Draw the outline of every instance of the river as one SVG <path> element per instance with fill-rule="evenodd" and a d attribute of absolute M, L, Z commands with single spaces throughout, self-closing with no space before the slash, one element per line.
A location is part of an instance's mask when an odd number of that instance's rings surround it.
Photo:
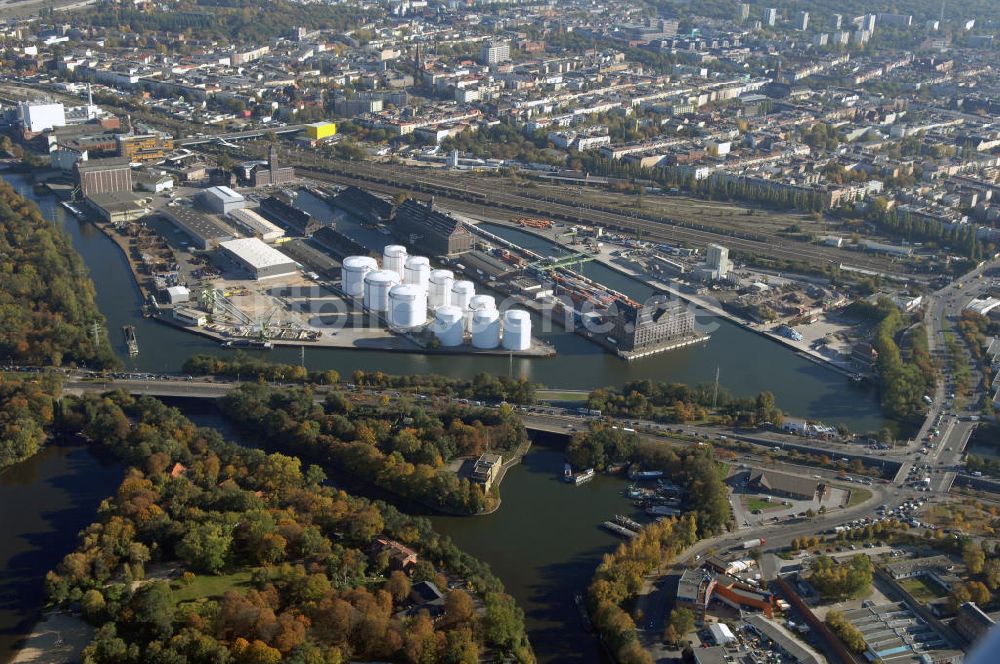
<path fill-rule="evenodd" d="M 442 356 L 333 349 L 306 350 L 305 363 L 311 369 L 337 369 L 344 376 L 358 369 L 399 374 L 437 373 L 468 378 L 480 372 L 499 374 L 513 373 L 555 388 L 584 389 L 618 384 L 637 378 L 699 384 L 713 381 L 718 366 L 722 386 L 742 397 L 767 389 L 774 393 L 779 406 L 788 413 L 834 424 L 844 423 L 856 431 L 875 430 L 883 423 L 874 389 L 851 385 L 844 377 L 799 356 L 780 345 L 719 318 L 714 320 L 718 325 L 709 342 L 631 362 L 619 360 L 578 335 L 558 329 L 537 335 L 554 345 L 558 356 L 548 359 L 515 358 L 511 364 L 503 357 Z M 115 348 L 130 368 L 156 372 L 177 372 L 191 354 L 227 352 L 208 340 L 142 317 L 140 311 L 141 299 L 124 257 L 113 243 L 91 224 L 75 220 L 51 196 L 35 196 L 29 181 L 22 176 L 4 175 L 22 194 L 38 203 L 44 215 L 66 230 L 88 266 L 97 288 L 99 307 L 106 317 Z M 641 301 L 651 293 L 650 287 L 600 264 L 588 264 L 584 269 L 587 276 Z M 562 250 L 558 246 L 515 229 L 495 227 L 506 236 L 548 254 Z M 127 358 L 120 329 L 128 323 L 136 328 L 140 352 L 136 358 Z M 300 195 L 302 205 L 319 218 L 331 214 L 325 204 L 308 194 Z M 276 361 L 299 363 L 299 349 L 277 349 L 265 355 Z"/>
<path fill-rule="evenodd" d="M 76 545 L 77 533 L 92 522 L 100 502 L 115 491 L 122 478 L 122 466 L 103 460 L 83 444 L 53 443 L 31 458 L 0 471 L 0 562 L 0 663 L 9 660 L 15 652 L 17 642 L 31 630 L 39 618 L 44 599 L 43 577 Z"/>
<path fill-rule="evenodd" d="M 616 513 L 631 513 L 632 507 L 620 493 L 626 484 L 617 478 L 599 477 L 580 487 L 561 484 L 562 452 L 550 441 L 541 440 L 520 464 L 509 472 L 502 485 L 503 505 L 494 515 L 472 518 L 433 516 L 435 526 L 452 537 L 459 546 L 489 563 L 526 612 L 528 630 L 541 662 L 597 662 L 601 657 L 594 641 L 584 633 L 571 596 L 585 587 L 601 557 L 620 541 L 598 527 Z M 722 320 L 709 343 L 630 363 L 618 361 L 581 337 L 558 330 L 541 335 L 556 346 L 558 357 L 546 360 L 514 360 L 514 371 L 552 387 L 589 388 L 641 378 L 697 383 L 712 380 L 719 365 L 724 386 L 741 396 L 770 388 L 783 408 L 792 413 L 863 429 L 882 424 L 873 392 L 852 388 L 844 378 L 802 358 L 774 343 Z M 25 514 L 0 514 L 7 528 L 0 552 L 0 573 L 4 582 L 0 612 L 0 644 L 5 648 L 31 625 L 41 600 L 41 577 L 72 547 L 77 530 L 91 520 L 99 499 L 113 491 L 117 478 L 84 451 L 49 448 L 40 455 L 4 473 L 20 479 L 23 500 L 1 494 L 2 504 L 39 505 Z M 212 342 L 141 317 L 140 297 L 125 260 L 114 244 L 92 225 L 75 220 L 51 197 L 37 197 L 25 177 L 6 176 L 22 194 L 38 203 L 44 215 L 66 230 L 87 264 L 97 288 L 98 305 L 107 318 L 113 343 L 125 362 L 140 370 L 173 372 L 192 354 L 225 352 Z M 394 373 L 438 373 L 467 378 L 478 372 L 507 373 L 507 359 L 432 356 L 325 349 L 306 351 L 306 364 L 311 368 L 334 368 L 345 374 L 359 368 Z M 586 274 L 639 300 L 650 292 L 647 286 L 598 264 L 585 267 Z M 119 329 L 126 324 L 136 325 L 140 355 L 127 360 Z M 267 356 L 279 361 L 298 362 L 298 350 L 276 350 Z M 64 470 L 44 465 L 62 459 Z M 62 496 L 65 487 L 74 487 L 73 496 Z M 50 470 L 29 472 L 37 463 Z M 25 591 L 9 585 L 19 579 Z M 49 535 L 37 556 L 31 555 Z M 524 243 L 542 241 L 528 235 Z"/>

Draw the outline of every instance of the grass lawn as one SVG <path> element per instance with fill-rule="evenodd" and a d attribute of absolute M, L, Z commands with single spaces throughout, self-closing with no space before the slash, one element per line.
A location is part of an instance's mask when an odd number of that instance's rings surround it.
<path fill-rule="evenodd" d="M 766 501 L 760 498 L 753 496 L 743 498 L 744 506 L 751 511 L 759 509 L 762 511 L 766 511 L 780 509 L 782 506 L 780 502 L 776 501 Z"/>
<path fill-rule="evenodd" d="M 862 503 L 868 500 L 872 496 L 872 492 L 866 489 L 854 487 L 856 488 L 850 488 L 850 496 L 847 507 L 851 507 Z"/>
<path fill-rule="evenodd" d="M 724 481 L 728 478 L 731 470 L 731 465 L 727 463 L 721 462 L 716 462 L 716 467 L 717 467 L 720 479 Z"/>
<path fill-rule="evenodd" d="M 901 580 L 898 583 L 917 600 L 923 603 L 925 603 L 944 596 L 946 594 L 933 583 L 924 581 L 920 576 Z"/>
<path fill-rule="evenodd" d="M 198 599 L 220 597 L 228 590 L 248 586 L 250 581 L 252 570 L 244 570 L 228 575 L 197 575 L 191 584 L 185 586 L 182 581 L 176 580 L 171 583 L 174 599 L 177 604 Z"/>

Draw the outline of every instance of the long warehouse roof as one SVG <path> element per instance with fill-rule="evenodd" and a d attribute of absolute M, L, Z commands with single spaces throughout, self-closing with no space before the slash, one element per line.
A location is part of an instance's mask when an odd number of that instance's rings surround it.
<path fill-rule="evenodd" d="M 258 269 L 294 263 L 292 259 L 256 238 L 244 238 L 219 243 L 221 247 L 247 264 Z"/>

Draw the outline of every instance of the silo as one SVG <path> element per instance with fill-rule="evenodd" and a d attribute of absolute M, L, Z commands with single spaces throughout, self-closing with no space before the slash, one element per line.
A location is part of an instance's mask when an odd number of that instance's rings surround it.
<path fill-rule="evenodd" d="M 392 287 L 389 291 L 389 310 L 387 318 L 391 327 L 399 329 L 409 330 L 424 324 L 426 320 L 426 295 L 422 287 L 412 284 L 399 284 Z"/>
<path fill-rule="evenodd" d="M 405 261 L 404 268 L 403 283 L 417 285 L 425 292 L 428 290 L 429 278 L 431 271 L 428 257 L 418 256 L 410 256 Z"/>
<path fill-rule="evenodd" d="M 499 345 L 500 337 L 500 326 L 499 313 L 494 309 L 479 309 L 473 314 L 471 327 L 472 345 L 477 348 L 484 349 L 491 349 L 495 348 Z"/>
<path fill-rule="evenodd" d="M 474 284 L 470 281 L 460 280 L 454 282 L 451 291 L 451 304 L 465 310 L 469 308 L 469 304 L 472 298 L 475 294 L 475 289 Z"/>
<path fill-rule="evenodd" d="M 399 283 L 399 277 L 395 272 L 386 270 L 376 270 L 368 273 L 364 278 L 364 305 L 373 311 L 384 312 L 388 311 L 389 305 L 389 292 L 391 288 Z"/>
<path fill-rule="evenodd" d="M 436 309 L 433 330 L 441 345 L 445 347 L 452 347 L 461 345 L 464 339 L 464 312 L 461 308 L 449 305 L 442 305 Z"/>
<path fill-rule="evenodd" d="M 365 289 L 364 279 L 367 274 L 378 269 L 377 262 L 373 258 L 365 256 L 349 256 L 344 259 L 341 272 L 342 282 L 342 289 L 347 296 L 354 297 L 358 297 L 363 296 Z"/>
<path fill-rule="evenodd" d="M 449 270 L 438 269 L 440 270 L 434 270 L 430 273 L 428 283 L 428 303 L 430 308 L 433 309 L 451 304 L 451 292 L 454 281 L 454 273 Z"/>
<path fill-rule="evenodd" d="M 531 318 L 527 311 L 509 309 L 503 313 L 503 331 L 502 344 L 505 349 L 513 351 L 521 351 L 528 350 L 531 345 Z"/>
<path fill-rule="evenodd" d="M 401 245 L 386 245 L 383 250 L 383 270 L 394 271 L 401 281 L 403 279 L 405 263 L 407 256 L 407 251 L 405 247 Z"/>
<path fill-rule="evenodd" d="M 468 307 L 470 310 L 475 311 L 483 309 L 490 310 L 497 310 L 495 299 L 493 296 L 482 294 L 478 294 L 473 296 L 470 300 Z"/>

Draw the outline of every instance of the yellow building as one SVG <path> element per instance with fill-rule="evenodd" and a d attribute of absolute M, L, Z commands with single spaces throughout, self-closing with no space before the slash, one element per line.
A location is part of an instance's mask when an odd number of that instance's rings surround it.
<path fill-rule="evenodd" d="M 321 140 L 336 135 L 336 124 L 331 122 L 318 122 L 305 125 L 306 135 L 313 140 Z"/>
<path fill-rule="evenodd" d="M 121 135 L 117 137 L 120 155 L 125 158 L 131 163 L 139 162 L 156 161 L 163 159 L 169 151 L 173 150 L 173 137 L 164 133 L 151 133 L 136 135 Z"/>

